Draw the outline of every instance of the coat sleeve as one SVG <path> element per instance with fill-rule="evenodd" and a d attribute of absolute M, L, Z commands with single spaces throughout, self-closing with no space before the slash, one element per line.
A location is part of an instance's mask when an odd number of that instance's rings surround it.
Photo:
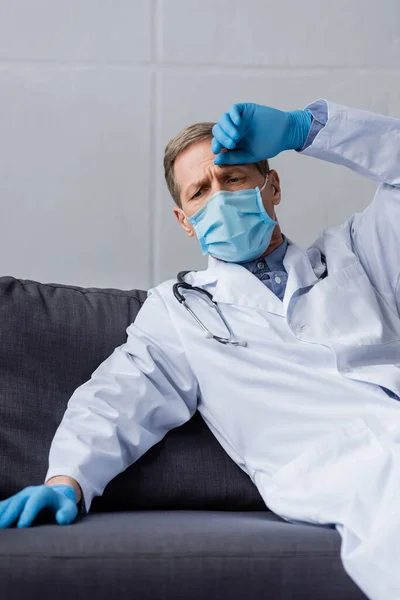
<path fill-rule="evenodd" d="M 170 320 L 165 304 L 156 288 L 151 290 L 136 319 L 127 329 L 127 340 L 112 353 L 92 374 L 89 380 L 76 389 L 69 400 L 65 413 L 52 441 L 49 454 L 49 467 L 44 482 L 57 475 L 66 475 L 75 479 L 81 487 L 83 500 L 82 515 L 89 511 L 93 497 L 101 495 L 109 481 L 136 461 L 150 448 L 162 439 L 168 431 L 183 424 L 191 418 L 197 409 L 198 383 L 189 365 L 176 331 Z"/>
<path fill-rule="evenodd" d="M 350 219 L 353 248 L 374 287 L 400 316 L 400 119 L 376 114 L 372 112 L 350 108 L 323 99 L 319 99 L 306 107 L 320 125 L 315 136 L 310 138 L 311 143 L 299 153 L 344 166 L 379 183 L 375 196 L 372 201 L 362 213 L 355 213 Z"/>

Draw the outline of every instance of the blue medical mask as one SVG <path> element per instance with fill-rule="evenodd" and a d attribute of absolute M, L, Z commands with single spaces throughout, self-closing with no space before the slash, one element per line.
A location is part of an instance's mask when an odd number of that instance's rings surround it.
<path fill-rule="evenodd" d="M 203 255 L 209 254 L 214 257 L 229 262 L 238 263 L 251 261 L 262 255 L 268 249 L 274 228 L 278 223 L 271 218 L 263 207 L 261 192 L 265 187 L 268 179 L 268 175 L 261 190 L 257 187 L 232 192 L 224 190 L 217 192 L 191 217 L 187 219 L 193 226 L 199 241 Z"/>

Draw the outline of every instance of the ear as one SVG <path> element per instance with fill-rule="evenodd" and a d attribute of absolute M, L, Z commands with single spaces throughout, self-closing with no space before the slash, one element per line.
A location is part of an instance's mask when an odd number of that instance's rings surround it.
<path fill-rule="evenodd" d="M 281 199 L 281 194 L 280 179 L 278 173 L 274 170 L 270 170 L 269 175 L 269 182 L 271 186 L 272 193 L 272 197 L 275 204 L 279 204 Z"/>
<path fill-rule="evenodd" d="M 178 207 L 174 207 L 173 211 L 178 221 L 184 230 L 186 234 L 190 237 L 194 237 L 195 233 L 193 226 L 187 219 L 182 209 Z"/>

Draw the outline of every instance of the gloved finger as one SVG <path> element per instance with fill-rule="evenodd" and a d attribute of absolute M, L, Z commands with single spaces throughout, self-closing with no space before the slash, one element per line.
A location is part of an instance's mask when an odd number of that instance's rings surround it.
<path fill-rule="evenodd" d="M 235 150 L 218 154 L 214 160 L 214 164 L 220 165 L 225 164 L 230 165 L 251 163 L 257 161 L 252 154 L 246 151 L 240 150 Z"/>
<path fill-rule="evenodd" d="M 29 527 L 35 519 L 41 510 L 47 507 L 47 503 L 45 499 L 42 494 L 39 492 L 33 494 L 28 497 L 19 517 L 17 524 L 16 523 L 17 528 Z"/>
<path fill-rule="evenodd" d="M 59 508 L 62 495 L 57 493 L 48 486 L 43 486 L 39 487 L 30 494 L 21 514 L 17 524 L 17 528 L 25 527 L 29 527 L 35 519 L 41 510 L 47 508 L 54 511 Z"/>
<path fill-rule="evenodd" d="M 234 125 L 238 127 L 240 125 L 241 121 L 241 107 L 245 106 L 242 104 L 232 104 L 228 112 L 231 119 Z"/>
<path fill-rule="evenodd" d="M 222 149 L 223 147 L 213 136 L 211 146 L 212 151 L 214 154 L 218 154 Z"/>
<path fill-rule="evenodd" d="M 213 126 L 212 132 L 217 141 L 224 147 L 228 149 L 232 149 L 235 147 L 236 143 L 233 139 L 231 139 L 221 127 L 218 123 Z"/>
<path fill-rule="evenodd" d="M 58 524 L 63 525 L 67 525 L 72 523 L 76 518 L 78 514 L 78 509 L 77 504 L 67 498 L 64 498 L 61 503 L 61 507 L 56 513 L 55 517 Z"/>
<path fill-rule="evenodd" d="M 67 505 L 59 509 L 56 513 L 56 520 L 59 525 L 70 525 L 76 518 L 78 514 L 78 509 L 77 505 L 70 501 Z"/>
<path fill-rule="evenodd" d="M 235 142 L 237 142 L 240 136 L 237 128 L 232 121 L 229 113 L 224 113 L 218 121 L 218 123 L 227 136 Z"/>
<path fill-rule="evenodd" d="M 16 520 L 19 516 L 27 500 L 28 496 L 23 494 L 20 491 L 19 493 L 3 501 L 6 504 L 1 503 L 0 510 L 0 528 L 7 528 L 11 526 Z"/>

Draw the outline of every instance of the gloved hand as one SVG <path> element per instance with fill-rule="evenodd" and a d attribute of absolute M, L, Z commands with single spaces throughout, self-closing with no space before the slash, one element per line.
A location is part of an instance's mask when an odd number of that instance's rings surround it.
<path fill-rule="evenodd" d="M 228 112 L 223 114 L 213 128 L 212 152 L 219 155 L 213 160 L 216 165 L 252 163 L 271 158 L 283 151 L 291 149 L 300 150 L 304 145 L 312 123 L 312 113 L 307 110 L 297 110 L 286 112 L 266 106 L 250 103 L 241 103 L 232 105 Z M 221 153 L 222 148 L 229 150 Z"/>
<path fill-rule="evenodd" d="M 36 486 L 28 486 L 16 494 L 0 502 L 0 528 L 6 528 L 11 526 L 19 516 L 17 526 L 18 528 L 30 526 L 40 511 L 44 509 L 49 509 L 55 514 L 55 518 L 58 524 L 71 524 L 75 519 L 78 513 L 78 508 L 76 502 L 76 494 L 73 487 L 65 485 L 56 485 L 52 486 L 42 485 Z"/>

